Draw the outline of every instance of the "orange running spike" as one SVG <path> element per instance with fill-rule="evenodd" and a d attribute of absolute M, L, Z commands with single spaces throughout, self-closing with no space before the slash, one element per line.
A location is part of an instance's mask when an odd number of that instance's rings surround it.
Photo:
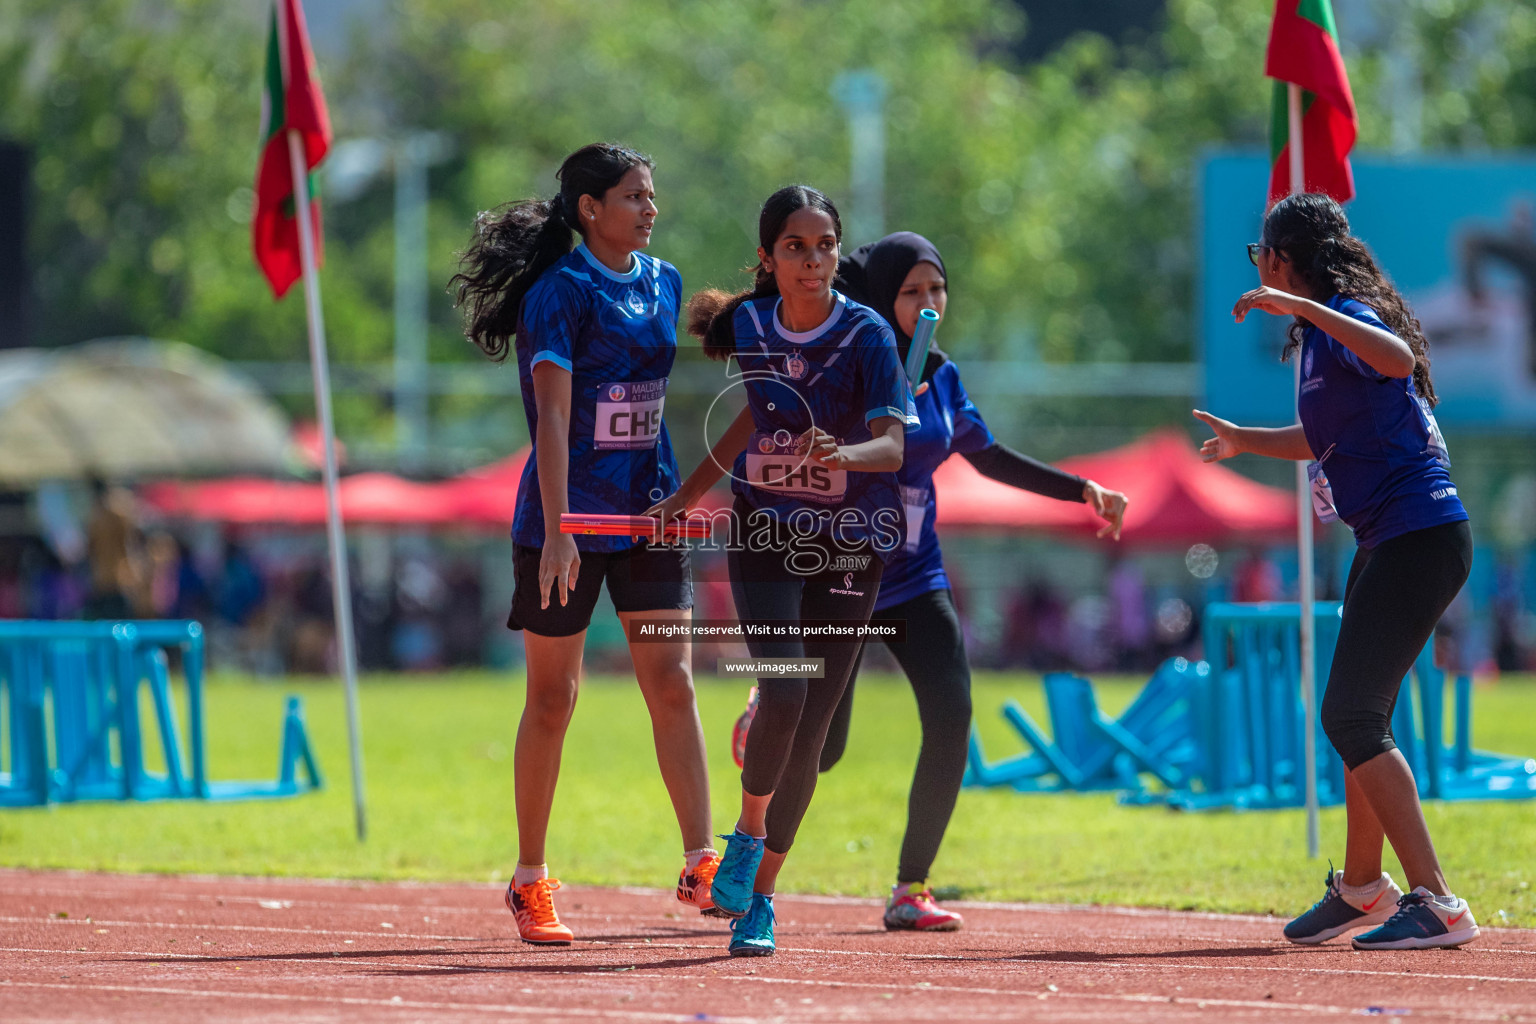
<path fill-rule="evenodd" d="M 506 906 L 514 915 L 522 942 L 540 945 L 570 945 L 574 937 L 572 931 L 559 921 L 553 902 L 553 892 L 562 886 L 557 879 L 545 878 L 520 887 L 509 884 L 505 897 Z"/>

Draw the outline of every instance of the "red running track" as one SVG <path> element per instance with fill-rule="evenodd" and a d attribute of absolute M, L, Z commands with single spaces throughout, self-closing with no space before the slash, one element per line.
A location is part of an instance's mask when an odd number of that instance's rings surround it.
<path fill-rule="evenodd" d="M 1309 949 L 1284 943 L 1275 918 L 1021 904 L 964 904 L 967 930 L 947 936 L 884 932 L 875 901 L 786 896 L 777 900 L 780 952 L 774 958 L 730 960 L 723 923 L 700 917 L 662 891 L 563 889 L 559 906 L 580 940 L 567 950 L 522 946 L 497 886 L 384 884 L 277 879 L 230 879 L 0 871 L 0 1022 L 344 1021 L 753 1022 L 882 1021 L 1281 1021 L 1389 1015 L 1445 1021 L 1536 1021 L 1536 932 L 1493 928 L 1462 950 L 1358 954 L 1340 941 Z"/>

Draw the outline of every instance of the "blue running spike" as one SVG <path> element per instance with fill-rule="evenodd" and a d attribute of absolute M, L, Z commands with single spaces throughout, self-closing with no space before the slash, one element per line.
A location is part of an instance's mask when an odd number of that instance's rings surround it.
<path fill-rule="evenodd" d="M 772 897 L 763 894 L 753 893 L 750 900 L 750 905 L 745 915 L 732 922 L 732 938 L 729 945 L 729 952 L 732 957 L 747 957 L 772 956 L 776 950 L 774 935 L 775 914 L 772 903 Z"/>
<path fill-rule="evenodd" d="M 725 849 L 713 883 L 712 892 L 716 910 L 728 917 L 739 918 L 748 912 L 758 868 L 762 860 L 765 847 L 763 838 L 754 838 L 736 829 L 732 834 L 719 836 L 725 841 Z"/>

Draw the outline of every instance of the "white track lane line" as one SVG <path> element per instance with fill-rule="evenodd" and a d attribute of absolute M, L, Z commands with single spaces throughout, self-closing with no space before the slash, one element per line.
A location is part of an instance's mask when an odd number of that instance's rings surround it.
<path fill-rule="evenodd" d="M 1279 927 L 1283 919 L 1264 915 L 1179 911 L 1156 908 L 1116 907 L 1062 904 L 973 901 L 952 901 L 954 907 L 1024 913 L 1168 919 L 1173 924 L 1191 920 L 1252 923 Z M 487 906 L 413 905 L 325 900 L 283 899 L 293 907 L 375 912 L 402 915 L 439 913 L 487 914 Z M 1091 938 L 1115 941 L 1164 941 L 1186 944 L 1205 942 L 1235 944 L 1276 940 L 1270 934 L 1246 937 L 1192 935 L 1187 932 L 1179 936 L 1117 935 L 1092 934 Z M 115 890 L 87 890 L 41 887 L 6 890 L 7 899 L 30 895 L 117 900 L 141 894 Z M 272 896 L 256 895 L 154 893 L 155 898 L 189 903 L 256 904 L 274 901 Z M 883 901 L 866 897 L 792 895 L 788 902 L 835 906 L 883 906 Z M 571 887 L 571 894 L 614 892 L 636 896 L 670 897 L 671 891 L 638 887 Z M 272 878 L 274 884 L 321 887 L 358 886 L 360 881 L 343 879 Z M 992 934 L 1028 939 L 1043 937 L 1061 939 L 1060 933 L 1023 933 L 973 926 L 966 933 L 976 938 Z M 1536 949 L 1499 949 L 1484 945 L 1471 945 L 1463 953 L 1536 955 Z M 163 876 L 207 882 L 229 881 L 240 884 L 252 884 L 250 877 Z M 1505 932 L 1527 937 L 1527 930 L 1484 927 L 1483 932 L 1493 937 Z M 566 914 L 574 920 L 605 915 L 600 912 L 574 911 Z M 161 876 L 128 875 L 134 880 L 157 881 Z M 21 874 L 0 869 L 0 880 L 10 875 Z M 463 887 L 469 895 L 480 892 L 479 887 Z M 390 882 L 380 885 L 409 885 L 413 883 Z M 438 887 L 423 883 L 423 890 Z"/>
<path fill-rule="evenodd" d="M 683 1014 L 642 1011 L 619 1011 L 589 1008 L 581 1009 L 552 1007 L 411 1000 L 397 997 L 390 999 L 189 989 L 161 986 L 121 985 L 94 983 L 71 985 L 57 983 L 0 981 L 0 991 L 7 987 L 73 991 L 91 991 L 181 996 L 230 1000 L 249 1000 L 353 1006 L 388 1009 L 439 1011 L 451 1010 L 473 1014 L 496 1013 L 521 1016 L 538 1015 L 548 1017 L 582 1020 L 597 1018 L 619 1020 L 653 1020 L 673 1024 L 687 1017 Z M 758 1024 L 759 1018 L 710 1015 L 710 1020 L 730 1024 Z"/>
<path fill-rule="evenodd" d="M 698 982 L 728 982 L 906 993 L 912 997 L 926 994 L 985 995 L 1035 999 L 1043 1001 L 1076 999 L 1139 1004 L 1178 1005 L 1200 1008 L 1218 1007 L 1356 1016 L 1362 1011 L 1359 1007 L 1266 1000 L 1245 1000 L 1216 997 L 1170 996 L 1151 993 L 1097 993 L 1007 989 L 922 983 L 911 985 L 831 981 L 739 975 L 666 974 L 668 980 Z M 74 990 L 135 991 L 203 997 L 269 999 L 368 1006 L 463 1010 L 587 1018 L 598 1017 L 676 1021 L 687 1018 L 685 1014 L 559 1009 L 482 1004 L 447 1003 L 412 1000 L 390 1000 L 266 993 L 208 992 L 202 990 L 86 983 L 75 986 L 52 983 L 0 981 L 0 989 L 10 986 Z M 1483 1011 L 1430 1008 L 1418 1012 L 1432 1013 L 1438 1020 L 1505 1021 L 1522 1019 L 1502 1010 Z M 756 1024 L 764 1018 L 733 1018 L 710 1014 L 710 1021 Z M 548 972 L 548 976 L 592 979 L 591 971 Z M 385 966 L 420 967 L 412 964 L 366 961 L 356 965 L 370 967 Z M 493 969 L 442 967 L 447 970 L 493 973 Z M 991 1019 L 1018 1020 L 1017 1006 L 1004 1017 Z M 984 1019 L 973 1013 L 969 1019 Z"/>
<path fill-rule="evenodd" d="M 1536 978 L 1466 974 L 1248 965 L 1160 964 L 1123 961 L 1078 962 L 1058 960 L 1031 960 L 1008 956 L 965 958 L 919 954 L 892 954 L 890 958 L 936 960 L 998 967 L 1080 969 L 1120 968 L 1144 974 L 1181 971 L 1232 971 L 1373 978 L 1447 980 L 1524 985 L 1536 984 Z M 508 973 L 509 968 L 459 964 L 421 964 L 411 961 L 368 960 L 351 962 L 346 958 L 364 950 L 334 951 L 341 955 L 327 960 L 318 960 L 311 954 L 263 954 L 211 956 L 205 953 L 161 953 L 141 951 L 66 950 L 11 948 L 0 951 L 94 956 L 121 955 L 227 962 L 237 959 L 253 962 L 352 963 L 361 966 L 377 965 L 497 974 Z M 723 953 L 719 945 L 651 944 L 606 944 L 590 950 L 710 950 Z M 806 948 L 780 949 L 779 956 L 799 954 L 824 955 L 845 953 L 864 956 L 883 954 Z M 604 969 L 600 967 L 566 972 L 550 970 L 542 973 L 587 977 Z M 612 968 L 618 972 L 658 970 L 643 963 Z M 463 951 L 427 949 L 418 952 L 455 956 Z M 824 984 L 858 986 L 857 982 L 829 981 Z M 953 991 L 992 991 L 959 986 Z M 685 975 L 667 973 L 662 977 L 689 977 Z M 932 985 L 913 989 L 922 992 Z"/>
<path fill-rule="evenodd" d="M 1293 973 L 1372 977 L 1403 977 L 1405 972 L 1354 969 L 1289 966 L 1173 964 L 1151 964 L 1131 960 L 1083 962 L 1031 959 L 1027 955 L 1003 953 L 971 957 L 958 957 L 952 954 L 906 953 L 893 951 L 828 949 L 811 947 L 790 947 L 779 951 L 782 955 L 798 953 L 852 957 L 878 957 L 929 960 L 962 963 L 1015 963 L 1021 966 L 1042 965 L 1077 967 L 1119 966 L 1146 971 L 1186 969 Z M 132 922 L 105 920 L 0 917 L 0 923 L 46 923 L 61 926 L 72 924 L 111 928 L 148 928 L 164 930 L 212 932 L 221 931 L 270 934 L 348 936 L 375 939 L 404 939 L 414 941 L 512 943 L 510 936 L 476 937 L 421 935 L 390 930 L 374 932 L 239 925 L 217 925 L 176 922 Z M 664 943 L 596 942 L 580 944 L 590 950 L 617 949 L 638 951 L 664 949 L 689 950 L 720 950 L 719 944 L 668 942 Z M 1450 980 L 1492 981 L 1516 984 L 1536 984 L 1536 977 L 1522 978 L 1483 975 L 1412 972 L 1412 976 Z"/>
<path fill-rule="evenodd" d="M 362 937 L 373 939 L 389 938 L 439 942 L 490 942 L 513 941 L 510 936 L 479 936 L 425 935 L 392 929 L 369 931 L 186 922 L 128 921 L 119 920 L 72 918 L 65 919 L 49 917 L 45 918 L 0 916 L 0 923 L 23 924 L 47 924 L 58 926 L 78 925 L 95 927 L 144 928 L 178 930 L 225 931 L 303 935 Z"/>
<path fill-rule="evenodd" d="M 245 932 L 302 936 L 311 935 L 378 939 L 389 938 L 426 942 L 495 943 L 513 943 L 510 933 L 476 936 L 424 934 L 388 929 L 376 931 L 208 923 L 109 920 L 74 918 L 0 916 L 0 923 L 44 923 L 57 926 L 84 925 L 103 927 Z M 780 952 L 802 952 L 850 957 L 899 957 L 945 961 L 967 962 L 987 959 L 940 953 L 901 952 L 886 950 L 861 950 L 791 947 Z M 719 947 L 702 943 L 667 942 L 635 943 L 578 940 L 577 948 L 594 949 L 606 948 L 704 950 Z M 1211 941 L 1267 941 L 1276 949 L 1292 949 L 1291 945 L 1271 940 L 1222 940 L 1199 938 L 1167 939 L 1137 935 L 1083 936 L 1098 941 L 1149 943 L 1165 942 L 1180 945 Z M 993 932 L 972 932 L 972 940 L 991 934 L 1005 936 L 1013 943 L 1041 940 L 1061 941 L 1060 934 Z M 1471 945 L 1457 954 L 1530 954 L 1536 951 L 1498 949 Z M 1251 967 L 1238 965 L 1233 970 L 1276 970 L 1352 972 L 1341 969 Z M 1000 952 L 993 959 L 1005 959 L 1026 955 Z M 1367 971 L 1362 974 L 1400 973 Z M 870 936 L 886 934 L 872 930 Z M 1509 979 L 1532 982 L 1536 979 Z M 1045 953 L 1064 951 L 1040 950 Z"/>
<path fill-rule="evenodd" d="M 1021 902 L 951 900 L 949 904 L 959 908 L 1027 913 L 1167 919 L 1172 923 L 1200 920 L 1228 923 L 1237 922 L 1275 926 L 1284 925 L 1284 919 L 1270 915 L 1171 910 L 1164 908 Z M 326 879 L 278 876 L 267 879 L 238 876 L 172 875 L 129 875 L 121 877 L 147 883 L 169 879 L 211 883 L 228 883 L 243 887 L 264 884 L 327 888 L 404 887 L 418 886 L 424 891 L 445 890 L 475 897 L 499 883 L 453 885 L 442 883 L 382 882 L 360 879 Z M 290 900 L 291 905 L 404 913 L 432 910 L 460 913 L 482 913 L 484 906 L 420 905 L 351 902 L 342 900 Z M 87 890 L 63 888 L 9 886 L 5 892 L 6 897 L 32 894 L 117 899 L 140 894 L 126 890 Z M 256 903 L 273 901 L 270 895 L 155 893 L 154 898 L 191 902 Z M 878 898 L 791 893 L 787 901 L 817 905 L 883 907 L 884 901 Z M 666 898 L 674 895 L 670 889 L 628 886 L 610 887 L 572 885 L 567 889 L 572 896 L 613 892 L 632 896 Z M 1529 934 L 1526 929 L 1483 926 L 1484 933 Z M 0 881 L 10 876 L 25 878 L 33 873 L 0 868 Z M 1215 937 L 1201 941 L 1248 941 L 1229 937 Z M 49 871 L 53 876 L 73 874 L 66 871 Z M 98 874 L 81 872 L 81 877 L 99 878 Z M 1536 955 L 1536 950 L 1517 950 L 1522 953 Z"/>

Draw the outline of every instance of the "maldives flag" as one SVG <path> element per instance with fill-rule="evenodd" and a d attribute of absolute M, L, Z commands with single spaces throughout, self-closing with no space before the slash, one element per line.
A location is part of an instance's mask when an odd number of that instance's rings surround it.
<path fill-rule="evenodd" d="M 1271 128 L 1272 168 L 1268 198 L 1271 204 L 1291 193 L 1287 83 L 1296 83 L 1302 90 L 1303 191 L 1325 192 L 1341 203 L 1352 199 L 1355 193 L 1348 154 L 1358 135 L 1358 118 L 1340 49 L 1330 0 L 1277 0 L 1266 56 L 1265 74 L 1275 80 Z"/>
<path fill-rule="evenodd" d="M 311 172 L 326 155 L 332 138 L 328 114 L 318 79 L 299 0 L 274 0 L 269 30 L 262 98 L 262 147 L 256 176 L 253 245 L 256 260 L 279 299 L 302 273 L 288 134 L 296 131 L 302 140 L 307 170 Z M 311 177 L 307 183 L 317 265 L 322 253 L 320 212 Z"/>

